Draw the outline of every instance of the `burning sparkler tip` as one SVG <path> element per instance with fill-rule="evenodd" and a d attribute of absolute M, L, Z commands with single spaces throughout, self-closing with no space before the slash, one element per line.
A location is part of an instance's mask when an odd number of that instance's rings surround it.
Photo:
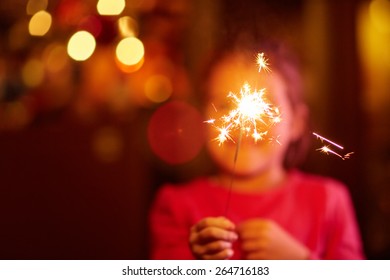
<path fill-rule="evenodd" d="M 342 160 L 349 159 L 352 154 L 354 154 L 354 152 L 350 152 L 344 155 L 338 153 L 331 149 L 330 146 L 331 145 L 332 145 L 340 149 L 344 149 L 345 148 L 336 143 L 314 132 L 313 131 L 313 135 L 317 137 L 317 139 L 320 139 L 322 143 L 323 141 L 327 142 L 329 145 L 325 145 L 322 147 L 317 149 L 317 151 L 321 151 L 319 152 L 329 155 L 327 154 L 332 154 L 342 159 Z"/>

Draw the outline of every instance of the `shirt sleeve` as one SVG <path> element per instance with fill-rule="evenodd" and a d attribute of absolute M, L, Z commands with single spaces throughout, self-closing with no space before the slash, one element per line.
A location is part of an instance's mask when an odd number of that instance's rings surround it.
<path fill-rule="evenodd" d="M 346 187 L 337 183 L 333 183 L 328 190 L 329 190 L 328 195 L 328 220 L 327 248 L 323 259 L 364 259 L 364 256 L 361 239 L 356 219 L 353 205 L 348 191 Z"/>
<path fill-rule="evenodd" d="M 193 259 L 193 257 L 189 247 L 189 234 L 190 226 L 184 210 L 186 203 L 184 199 L 179 194 L 174 186 L 163 186 L 158 193 L 150 211 L 149 221 L 151 245 L 150 252 L 151 259 Z"/>

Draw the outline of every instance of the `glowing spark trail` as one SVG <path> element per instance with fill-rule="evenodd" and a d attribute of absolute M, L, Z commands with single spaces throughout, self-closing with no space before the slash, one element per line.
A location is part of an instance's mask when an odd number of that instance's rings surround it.
<path fill-rule="evenodd" d="M 324 146 L 316 150 L 326 154 L 332 154 L 337 156 L 341 158 L 343 160 L 351 158 L 349 157 L 355 152 L 350 152 L 344 155 L 338 153 L 331 149 L 329 145 L 324 145 Z M 344 147 L 322 136 L 318 134 L 313 132 L 314 137 L 315 136 L 323 142 L 324 141 L 342 150 L 344 149 Z"/>
<path fill-rule="evenodd" d="M 325 141 L 339 148 L 339 149 L 343 149 L 345 148 L 336 143 L 331 141 L 328 139 L 314 132 L 313 131 L 313 135 L 314 135 L 322 141 Z"/>

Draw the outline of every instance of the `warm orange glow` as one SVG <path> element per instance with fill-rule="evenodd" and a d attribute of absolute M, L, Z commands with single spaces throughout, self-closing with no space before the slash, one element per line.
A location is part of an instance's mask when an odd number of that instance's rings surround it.
<path fill-rule="evenodd" d="M 169 78 L 163 75 L 154 75 L 150 77 L 149 77 L 146 82 L 144 88 L 146 97 L 153 102 L 158 103 L 164 102 L 165 101 L 171 96 L 172 92 L 172 84 Z"/>
<path fill-rule="evenodd" d="M 48 71 L 52 73 L 57 73 L 63 69 L 67 64 L 69 61 L 69 57 L 65 54 L 67 54 L 66 48 L 64 45 L 58 44 L 52 44 L 48 46 L 47 46 L 45 50 L 44 55 L 45 66 Z"/>
<path fill-rule="evenodd" d="M 134 37 L 130 37 L 128 38 L 122 39 L 118 44 L 116 50 L 116 57 L 122 64 L 127 65 L 129 66 L 138 64 L 143 58 L 144 56 L 144 47 L 142 42 L 138 39 Z"/>
<path fill-rule="evenodd" d="M 100 15 L 119 15 L 124 10 L 125 6 L 126 5 L 125 0 L 99 0 L 97 4 L 97 10 Z"/>
<path fill-rule="evenodd" d="M 79 31 L 74 34 L 70 39 L 67 47 L 68 55 L 73 59 L 77 61 L 84 61 L 88 59 L 93 53 L 95 49 L 96 45 L 96 41 L 95 39 L 89 32 L 85 31 Z"/>
<path fill-rule="evenodd" d="M 93 141 L 92 146 L 93 151 L 96 157 L 103 162 L 111 163 L 117 160 L 122 156 L 123 152 L 123 138 L 120 134 L 119 131 L 114 128 L 108 127 L 101 128 L 95 133 Z"/>
<path fill-rule="evenodd" d="M 9 37 L 8 35 L 9 41 L 9 47 L 13 50 L 18 50 L 23 48 L 27 46 L 28 42 L 29 44 L 30 36 L 28 30 L 28 21 L 18 21 L 13 25 L 9 31 Z"/>
<path fill-rule="evenodd" d="M 390 32 L 385 30 L 390 28 L 390 7 L 385 4 L 380 8 L 384 1 L 376 0 L 370 3 L 362 3 L 357 18 L 357 34 L 359 51 L 363 72 L 364 70 L 364 92 L 362 104 L 368 112 L 376 113 L 383 109 L 384 104 L 389 104 L 390 98 L 389 92 L 390 88 L 389 72 L 390 66 L 390 54 L 389 50 Z M 385 15 L 388 14 L 387 19 Z"/>
<path fill-rule="evenodd" d="M 19 101 L 11 102 L 5 104 L 5 111 L 0 111 L 0 129 L 21 129 L 30 123 L 32 119 L 32 115 L 26 104 Z"/>
<path fill-rule="evenodd" d="M 48 12 L 44 11 L 39 11 L 30 19 L 29 26 L 29 33 L 33 36 L 44 36 L 49 30 L 51 26 L 52 22 L 52 18 L 50 14 Z"/>
<path fill-rule="evenodd" d="M 131 65 L 126 65 L 124 64 L 116 58 L 116 60 L 115 60 L 117 65 L 120 70 L 126 73 L 132 73 L 137 71 L 143 66 L 144 62 L 144 58 L 141 59 L 137 64 Z"/>
<path fill-rule="evenodd" d="M 375 0 L 370 3 L 369 9 L 370 17 L 370 18 L 376 29 L 377 28 L 379 32 L 390 34 L 390 1 L 386 0 Z"/>
<path fill-rule="evenodd" d="M 146 13 L 151 11 L 152 9 L 156 7 L 157 3 L 158 0 L 133 0 L 134 3 L 131 5 L 136 6 L 139 10 L 140 11 Z"/>
<path fill-rule="evenodd" d="M 26 63 L 22 69 L 22 78 L 25 85 L 29 87 L 35 87 L 39 85 L 43 82 L 44 76 L 44 68 L 43 64 L 40 60 L 36 59 L 31 59 Z"/>
<path fill-rule="evenodd" d="M 33 15 L 38 12 L 42 10 L 46 10 L 48 5 L 48 0 L 29 0 L 26 7 L 26 13 L 29 15 Z"/>

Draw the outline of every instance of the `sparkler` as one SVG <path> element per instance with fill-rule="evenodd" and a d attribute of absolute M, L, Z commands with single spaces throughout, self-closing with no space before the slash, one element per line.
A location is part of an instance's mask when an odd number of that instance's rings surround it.
<path fill-rule="evenodd" d="M 325 145 L 317 150 L 325 154 L 332 154 L 337 156 L 341 158 L 343 160 L 351 158 L 349 157 L 355 152 L 350 152 L 346 154 L 343 155 L 336 152 L 330 148 L 330 146 L 331 145 L 337 147 L 339 149 L 343 150 L 344 148 L 344 147 L 322 136 L 314 132 L 313 133 L 314 137 L 315 136 L 323 142 L 325 141 L 325 142 L 329 143 L 330 145 Z"/>
<path fill-rule="evenodd" d="M 244 83 L 238 94 L 231 92 L 228 93 L 227 97 L 233 105 L 234 108 L 217 120 L 215 119 L 210 119 L 204 122 L 214 126 L 218 132 L 218 136 L 213 139 L 213 140 L 218 142 L 220 146 L 225 142 L 229 140 L 237 144 L 234 157 L 233 174 L 229 189 L 228 199 L 226 207 L 225 216 L 226 216 L 229 205 L 235 169 L 242 137 L 250 137 L 256 142 L 265 138 L 271 126 L 281 121 L 281 115 L 279 109 L 268 101 L 265 97 L 265 88 L 258 90 L 252 90 L 251 86 L 247 83 Z M 258 71 L 264 70 L 268 72 L 270 71 L 268 62 L 263 53 L 259 53 L 256 58 L 256 62 L 258 66 Z M 236 143 L 231 135 L 234 131 L 240 132 Z M 276 139 L 278 144 L 280 142 Z M 213 104 L 215 110 L 217 111 L 214 105 Z"/>
<path fill-rule="evenodd" d="M 231 136 L 232 131 L 240 131 L 241 136 L 252 137 L 255 142 L 264 139 L 268 132 L 268 128 L 281 121 L 279 109 L 268 102 L 264 96 L 265 92 L 265 89 L 257 90 L 252 91 L 249 84 L 245 83 L 241 89 L 239 95 L 232 92 L 230 92 L 227 96 L 232 102 L 235 108 L 231 110 L 228 114 L 224 115 L 219 119 L 220 125 L 216 125 L 216 119 L 210 119 L 204 122 L 213 124 L 219 133 L 215 140 L 221 145 L 228 140 L 235 142 Z"/>

